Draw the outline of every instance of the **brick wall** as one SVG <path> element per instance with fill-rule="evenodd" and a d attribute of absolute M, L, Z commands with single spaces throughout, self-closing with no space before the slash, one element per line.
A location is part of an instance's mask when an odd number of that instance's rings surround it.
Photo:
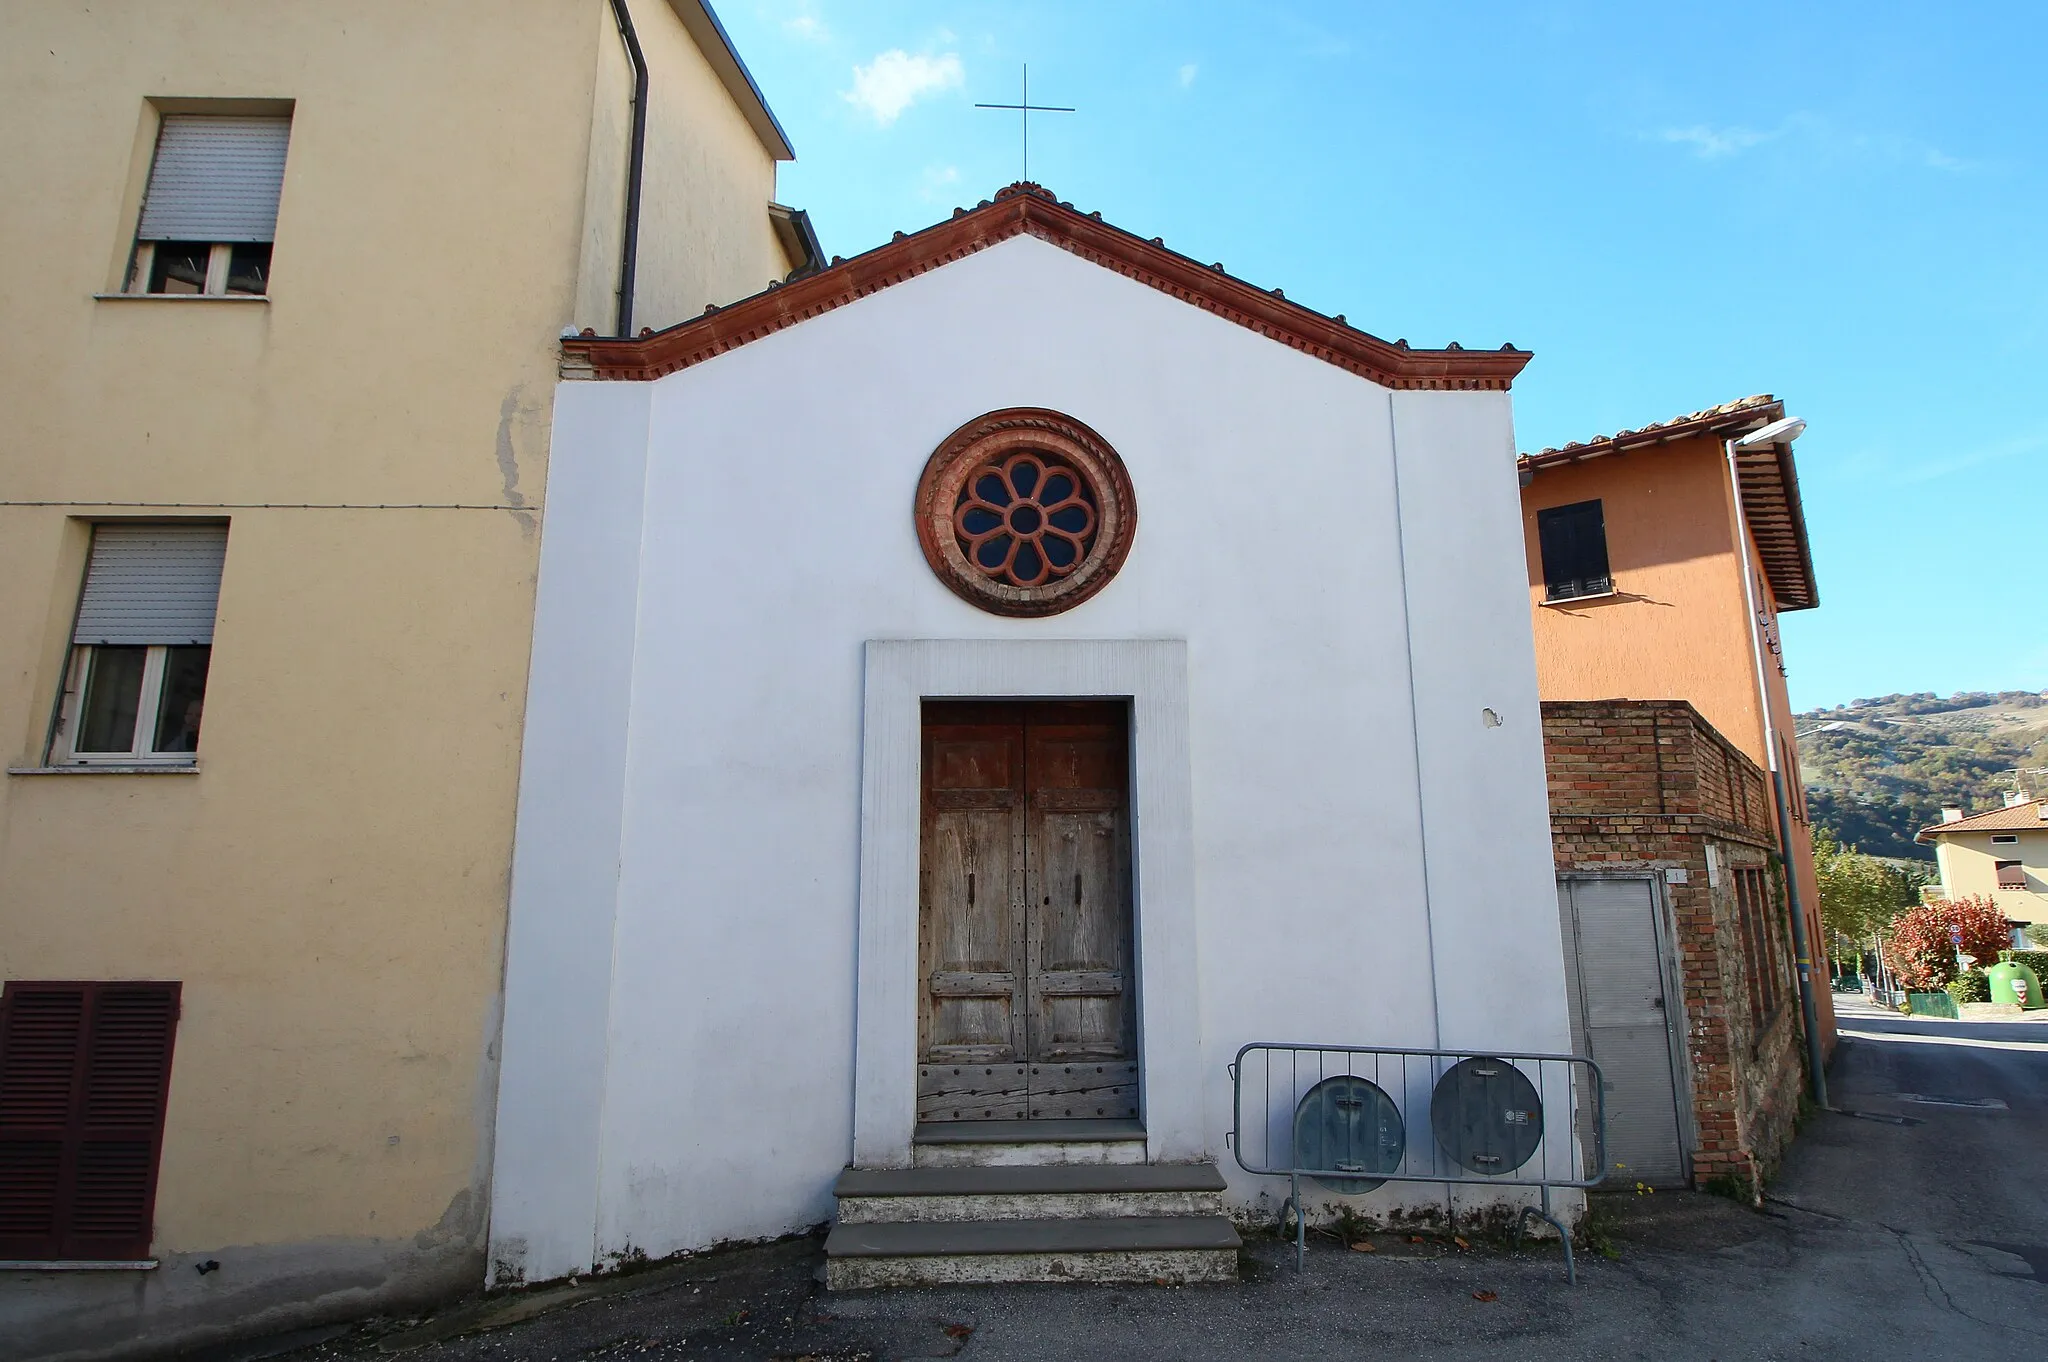
<path fill-rule="evenodd" d="M 1749 830 L 1769 843 L 1772 833 L 1767 775 L 1715 730 L 1686 701 L 1545 701 L 1542 706 L 1551 813 L 1557 815 L 1660 817 L 1692 816 Z"/>
<path fill-rule="evenodd" d="M 1777 979 L 1777 1005 L 1758 1025 L 1750 1005 L 1752 981 L 1741 935 L 1735 870 L 1773 867 L 1775 846 L 1765 774 L 1683 701 L 1545 701 L 1543 711 L 1555 857 L 1558 873 L 1643 871 L 1658 880 L 1670 909 L 1682 1001 L 1694 1127 L 1694 1181 L 1699 1186 L 1730 1175 L 1756 1188 L 1775 1166 L 1791 1136 L 1803 1079 L 1794 984 L 1780 875 L 1772 868 L 1767 967 Z M 1664 872 L 1681 870 L 1682 883 Z"/>

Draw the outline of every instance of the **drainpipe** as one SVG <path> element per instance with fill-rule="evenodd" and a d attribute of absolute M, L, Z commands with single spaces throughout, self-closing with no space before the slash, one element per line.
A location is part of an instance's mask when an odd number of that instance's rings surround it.
<path fill-rule="evenodd" d="M 1812 1097 L 1824 1109 L 1829 1106 L 1823 1056 L 1818 1034 L 1818 1019 L 1806 918 L 1793 859 L 1787 778 L 1781 766 L 1759 632 L 1758 591 L 1753 575 L 1748 532 L 1741 491 L 1736 438 L 1724 441 L 1736 518 L 1737 540 L 1749 620 L 1749 629 L 1767 757 L 1777 815 L 1779 839 L 1791 923 Z M 1804 421 L 1781 420 L 1741 438 L 1740 444 L 1766 444 L 1794 438 L 1804 429 Z"/>
<path fill-rule="evenodd" d="M 635 80 L 623 238 L 617 295 L 617 334 L 621 337 L 631 337 L 644 154 L 649 80 L 648 67 L 633 24 L 626 0 L 610 0 L 615 21 L 633 67 Z"/>

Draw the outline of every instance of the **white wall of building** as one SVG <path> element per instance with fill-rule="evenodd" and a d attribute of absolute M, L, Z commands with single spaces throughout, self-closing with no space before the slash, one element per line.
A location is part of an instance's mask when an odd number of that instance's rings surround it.
<path fill-rule="evenodd" d="M 1193 873 L 1205 1124 L 1170 1141 L 1227 1161 L 1228 1060 L 1249 1039 L 1561 1050 L 1569 1048 L 1507 395 L 1392 392 L 1029 237 L 1018 237 L 652 384 L 579 384 L 557 404 L 509 950 L 493 1237 L 501 1277 L 547 1278 L 638 1250 L 653 1256 L 825 1221 L 833 1178 L 852 1153 L 864 647 L 872 639 L 1185 640 Z M 926 567 L 912 527 L 912 492 L 931 449 L 970 417 L 1015 404 L 1054 407 L 1091 425 L 1121 453 L 1135 486 L 1139 530 L 1121 575 L 1087 604 L 1046 620 L 992 617 L 952 595 Z M 597 995 L 593 934 L 609 937 L 610 989 Z M 637 612 L 630 638 L 615 623 L 626 602 Z"/>

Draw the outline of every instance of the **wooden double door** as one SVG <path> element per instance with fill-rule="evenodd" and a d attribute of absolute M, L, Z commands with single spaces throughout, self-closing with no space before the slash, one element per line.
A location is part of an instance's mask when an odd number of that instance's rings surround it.
<path fill-rule="evenodd" d="M 919 1121 L 1131 1119 L 1138 1111 L 1128 769 L 1128 707 L 1118 702 L 928 702 L 923 710 L 920 916 Z"/>

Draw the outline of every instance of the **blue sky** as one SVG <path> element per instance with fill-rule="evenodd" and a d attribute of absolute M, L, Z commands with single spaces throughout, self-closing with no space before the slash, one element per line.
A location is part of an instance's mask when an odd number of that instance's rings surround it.
<path fill-rule="evenodd" d="M 720 15 L 799 151 L 780 196 L 811 211 L 828 253 L 851 254 L 933 221 L 1019 177 L 1016 116 L 973 110 L 973 102 L 1016 99 L 1021 62 L 1031 63 L 1033 101 L 1078 106 L 1080 113 L 1033 116 L 1031 175 L 1079 206 L 1391 339 L 1534 349 L 1514 397 L 1524 450 L 1647 423 L 1755 392 L 1775 392 L 1811 424 L 1797 452 L 1823 605 L 1784 620 L 1794 700 L 1802 708 L 1895 691 L 2048 688 L 2048 196 L 2040 160 L 2048 125 L 2048 5 L 1245 4 L 857 3 L 837 0 L 722 0 Z"/>

